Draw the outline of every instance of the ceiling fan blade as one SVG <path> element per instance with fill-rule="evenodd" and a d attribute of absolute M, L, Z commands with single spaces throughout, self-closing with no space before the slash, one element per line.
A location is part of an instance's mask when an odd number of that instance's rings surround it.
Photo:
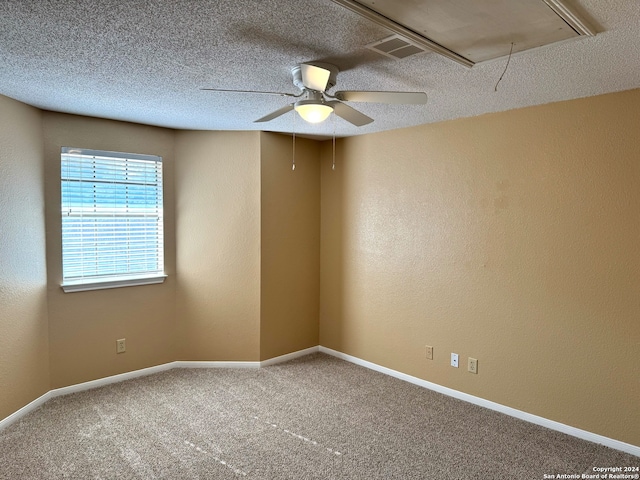
<path fill-rule="evenodd" d="M 294 104 L 290 104 L 277 110 L 259 119 L 254 121 L 255 123 L 260 122 L 266 122 L 274 119 L 294 109 Z"/>
<path fill-rule="evenodd" d="M 388 92 L 366 91 L 339 91 L 335 93 L 335 98 L 345 101 L 364 102 L 391 104 L 427 104 L 427 95 L 423 92 Z"/>
<path fill-rule="evenodd" d="M 329 70 L 316 66 L 308 64 L 300 64 L 302 80 L 305 87 L 316 91 L 324 92 L 329 81 L 331 73 Z"/>
<path fill-rule="evenodd" d="M 358 127 L 366 125 L 373 122 L 373 119 L 356 110 L 348 105 L 345 104 L 338 101 L 330 101 L 326 103 L 330 105 L 334 108 L 334 113 L 338 116 Z"/>
<path fill-rule="evenodd" d="M 289 93 L 280 92 L 260 91 L 235 90 L 225 89 L 202 88 L 200 90 L 219 92 L 242 93 L 257 94 L 276 95 L 281 96 L 298 97 L 302 95 L 297 95 Z"/>

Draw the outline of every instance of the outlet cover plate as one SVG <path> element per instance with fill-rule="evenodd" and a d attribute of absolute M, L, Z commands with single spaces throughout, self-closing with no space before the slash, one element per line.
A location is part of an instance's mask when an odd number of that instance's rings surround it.
<path fill-rule="evenodd" d="M 433 360 L 433 347 L 429 345 L 428 344 L 425 348 L 426 359 L 431 360 Z"/>
<path fill-rule="evenodd" d="M 468 370 L 470 373 L 477 374 L 478 372 L 478 360 L 474 358 L 470 357 L 468 359 Z"/>

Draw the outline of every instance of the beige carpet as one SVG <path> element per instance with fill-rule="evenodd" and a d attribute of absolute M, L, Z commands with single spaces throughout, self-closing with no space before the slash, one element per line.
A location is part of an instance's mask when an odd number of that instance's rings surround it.
<path fill-rule="evenodd" d="M 438 394 L 388 376 L 319 353 L 286 363 L 260 369 L 178 369 L 54 399 L 0 433 L 0 479 L 404 479 L 544 479 L 544 475 L 593 473 L 592 467 L 640 465 L 640 459 Z"/>

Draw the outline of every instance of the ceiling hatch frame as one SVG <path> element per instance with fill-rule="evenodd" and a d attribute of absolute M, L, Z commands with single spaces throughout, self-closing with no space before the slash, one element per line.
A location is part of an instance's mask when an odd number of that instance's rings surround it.
<path fill-rule="evenodd" d="M 371 21 L 388 29 L 394 33 L 403 37 L 416 45 L 443 56 L 467 67 L 472 67 L 477 63 L 459 54 L 404 25 L 355 0 L 330 0 L 333 2 Z M 576 32 L 578 38 L 584 36 L 595 36 L 597 32 L 562 0 L 539 0 L 545 4 L 572 29 Z"/>

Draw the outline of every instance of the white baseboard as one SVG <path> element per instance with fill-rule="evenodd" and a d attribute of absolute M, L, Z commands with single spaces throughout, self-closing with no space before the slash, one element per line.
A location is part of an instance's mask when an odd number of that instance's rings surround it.
<path fill-rule="evenodd" d="M 0 420 L 0 431 L 5 428 L 19 420 L 21 418 L 40 407 L 50 399 L 53 398 L 50 391 L 49 391 L 34 400 L 2 420 Z"/>
<path fill-rule="evenodd" d="M 0 430 L 4 429 L 29 413 L 35 410 L 51 399 L 56 397 L 70 394 L 103 386 L 124 381 L 130 379 L 145 376 L 174 368 L 171 362 L 161 365 L 147 368 L 94 380 L 51 390 L 42 395 L 12 414 L 0 421 Z"/>
<path fill-rule="evenodd" d="M 428 389 L 495 411 L 578 438 L 599 444 L 640 457 L 640 447 L 554 421 L 475 396 L 446 387 L 397 371 L 376 364 L 320 345 L 319 351 L 349 362 L 371 369 Z"/>
<path fill-rule="evenodd" d="M 306 355 L 318 352 L 320 347 L 316 346 L 263 361 L 176 361 L 160 365 L 124 373 L 48 391 L 25 406 L 0 421 L 0 430 L 4 429 L 29 413 L 35 410 L 51 399 L 57 397 L 104 386 L 110 384 L 149 375 L 176 368 L 259 368 L 284 362 Z"/>
<path fill-rule="evenodd" d="M 230 369 L 235 368 L 242 368 L 244 369 L 259 368 L 261 363 L 257 361 L 177 361 L 173 363 L 173 368 L 226 368 Z"/>
<path fill-rule="evenodd" d="M 293 359 L 307 355 L 318 352 L 320 348 L 319 346 L 314 346 L 316 347 L 312 347 L 287 354 L 276 357 L 266 360 L 260 362 L 260 367 L 264 367 L 293 360 Z"/>
<path fill-rule="evenodd" d="M 4 429 L 29 413 L 35 410 L 52 398 L 95 388 L 176 368 L 260 368 L 292 360 L 299 357 L 318 352 L 324 353 L 335 357 L 443 394 L 526 421 L 585 440 L 602 445 L 640 457 L 640 447 L 623 442 L 554 421 L 481 398 L 427 381 L 323 346 L 316 346 L 259 362 L 251 361 L 244 362 L 198 361 L 177 361 L 78 384 L 51 390 L 0 421 L 0 430 Z"/>
<path fill-rule="evenodd" d="M 172 369 L 174 362 L 164 364 L 115 375 L 73 385 L 52 390 L 48 392 L 52 398 L 92 389 L 115 383 L 117 383 L 131 379 L 145 376 Z"/>

